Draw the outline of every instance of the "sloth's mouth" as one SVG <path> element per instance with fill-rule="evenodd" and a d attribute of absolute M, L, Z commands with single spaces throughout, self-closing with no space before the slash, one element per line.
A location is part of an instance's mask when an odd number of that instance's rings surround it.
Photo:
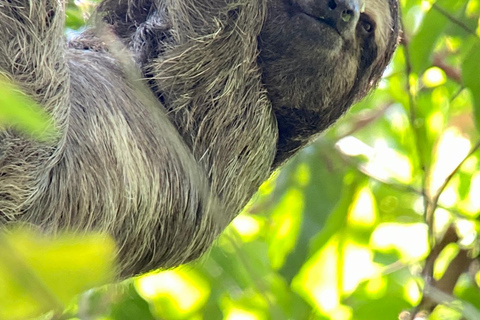
<path fill-rule="evenodd" d="M 284 0 L 287 6 L 287 10 L 291 17 L 298 15 L 300 15 L 315 23 L 319 23 L 328 27 L 332 29 L 341 36 L 341 33 L 337 29 L 335 25 L 334 21 L 329 20 L 318 14 L 309 13 L 308 6 L 305 9 L 302 5 L 301 1 L 289 0 Z"/>
<path fill-rule="evenodd" d="M 318 16 L 313 15 L 300 9 L 300 11 L 299 13 L 306 16 L 311 19 L 315 20 L 318 24 L 319 23 L 323 24 L 332 29 L 341 36 L 340 32 L 338 31 L 333 22 Z"/>

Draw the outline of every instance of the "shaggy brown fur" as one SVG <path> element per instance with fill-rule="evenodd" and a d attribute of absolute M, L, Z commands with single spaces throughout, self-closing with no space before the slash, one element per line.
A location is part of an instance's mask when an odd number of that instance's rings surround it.
<path fill-rule="evenodd" d="M 364 96 L 376 83 L 394 51 L 398 29 L 396 0 L 366 0 L 366 12 L 360 13 L 361 0 L 292 0 L 105 0 L 99 5 L 96 16 L 104 22 L 67 43 L 63 35 L 64 0 L 0 0 L 0 72 L 16 82 L 51 114 L 59 132 L 54 146 L 32 141 L 11 130 L 0 132 L 0 225 L 23 220 L 50 232 L 67 229 L 76 231 L 99 230 L 112 234 L 118 240 L 120 275 L 128 276 L 160 267 L 171 267 L 194 259 L 203 253 L 245 204 L 273 169 L 291 156 L 317 133 L 329 126 L 354 102 Z M 331 15 L 346 1 L 355 9 L 345 24 Z"/>

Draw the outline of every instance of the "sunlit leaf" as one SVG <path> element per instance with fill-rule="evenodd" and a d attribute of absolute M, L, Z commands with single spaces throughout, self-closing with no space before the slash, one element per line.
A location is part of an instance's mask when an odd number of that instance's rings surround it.
<path fill-rule="evenodd" d="M 17 230 L 7 234 L 0 234 L 0 319 L 22 319 L 34 316 L 52 309 L 60 311 L 71 301 L 74 296 L 87 289 L 112 281 L 115 246 L 112 240 L 106 236 L 93 234 L 80 236 L 66 235 L 60 236 L 55 239 L 25 230 Z"/>
<path fill-rule="evenodd" d="M 53 126 L 50 118 L 43 109 L 27 96 L 19 91 L 19 89 L 6 79 L 0 76 L 0 129 L 6 127 L 14 127 L 39 139 L 49 139 L 55 134 L 55 130 Z"/>
<path fill-rule="evenodd" d="M 419 31 L 412 40 L 409 46 L 411 55 L 411 60 L 413 71 L 420 75 L 428 66 L 431 62 L 434 47 L 439 38 L 449 24 L 450 20 L 438 10 L 432 7 L 426 14 Z M 435 2 L 435 5 L 445 12 L 452 13 L 453 15 L 464 5 L 463 1 L 440 0 Z"/>

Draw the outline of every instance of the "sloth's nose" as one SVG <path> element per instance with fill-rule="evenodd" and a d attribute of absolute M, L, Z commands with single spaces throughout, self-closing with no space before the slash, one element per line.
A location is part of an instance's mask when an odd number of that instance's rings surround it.
<path fill-rule="evenodd" d="M 329 0 L 328 3 L 329 14 L 340 23 L 345 22 L 347 23 L 354 18 L 354 7 L 351 2 L 350 4 L 348 1 L 338 0 Z"/>
<path fill-rule="evenodd" d="M 314 16 L 328 24 L 334 28 L 343 36 L 347 36 L 354 31 L 356 25 L 360 14 L 360 0 L 314 0 L 311 8 L 313 12 L 311 12 Z"/>

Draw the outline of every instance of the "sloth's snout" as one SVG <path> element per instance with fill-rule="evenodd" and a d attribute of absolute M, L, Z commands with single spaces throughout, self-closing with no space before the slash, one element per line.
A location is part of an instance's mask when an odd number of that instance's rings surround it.
<path fill-rule="evenodd" d="M 328 5 L 329 13 L 326 15 L 331 15 L 333 19 L 337 21 L 337 23 L 347 23 L 351 21 L 354 17 L 355 11 L 354 13 L 355 8 L 352 2 L 343 0 L 329 0 Z"/>
<path fill-rule="evenodd" d="M 309 15 L 312 16 L 336 29 L 341 36 L 346 37 L 352 34 L 353 35 L 354 30 L 360 15 L 360 0 L 299 0 L 300 7 L 303 7 L 303 11 Z"/>

